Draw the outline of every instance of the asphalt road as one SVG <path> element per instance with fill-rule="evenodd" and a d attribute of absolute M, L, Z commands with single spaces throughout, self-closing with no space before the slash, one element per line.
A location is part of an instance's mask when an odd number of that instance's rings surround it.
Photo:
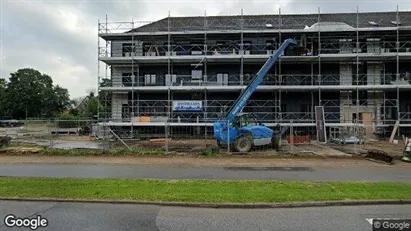
<path fill-rule="evenodd" d="M 296 180 L 319 181 L 372 181 L 411 182 L 411 168 L 395 168 L 395 166 L 369 167 L 330 168 L 290 167 L 264 167 L 260 168 L 240 167 L 229 167 L 225 168 L 211 167 L 177 167 L 155 166 L 127 165 L 110 165 L 106 164 L 102 165 L 84 164 L 0 164 L 0 176 L 22 176 L 45 177 L 64 177 L 87 178 L 149 178 L 172 179 L 230 179 L 234 180 L 245 179 L 268 180 Z"/>
<path fill-rule="evenodd" d="M 405 205 L 347 206 L 343 207 L 291 208 L 279 209 L 219 209 L 199 208 L 167 207 L 148 205 L 108 204 L 72 203 L 0 201 L 0 230 L 30 230 L 28 229 L 13 229 L 6 227 L 4 219 L 8 214 L 13 214 L 17 217 L 23 218 L 40 216 L 48 220 L 48 226 L 37 230 L 119 230 L 194 230 L 198 231 L 205 230 L 305 230 L 321 231 L 326 229 L 335 231 L 342 230 L 361 230 L 365 231 L 372 230 L 371 224 L 365 219 L 376 218 L 394 218 L 411 219 L 411 205 Z"/>

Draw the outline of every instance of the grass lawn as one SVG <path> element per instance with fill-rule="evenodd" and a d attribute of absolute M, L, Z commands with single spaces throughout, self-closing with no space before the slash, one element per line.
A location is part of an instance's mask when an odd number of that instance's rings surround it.
<path fill-rule="evenodd" d="M 77 199 L 97 199 L 130 200 L 180 202 L 231 203 L 254 203 L 318 201 L 371 199 L 411 199 L 411 183 L 377 183 L 343 182 L 320 183 L 291 181 L 245 181 L 181 180 L 156 180 L 144 179 L 140 180 L 128 179 L 73 179 L 10 177 L 1 177 L 0 182 L 0 197 L 52 198 Z"/>

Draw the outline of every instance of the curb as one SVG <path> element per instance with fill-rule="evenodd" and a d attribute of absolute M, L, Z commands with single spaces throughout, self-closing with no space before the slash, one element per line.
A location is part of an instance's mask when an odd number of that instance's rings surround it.
<path fill-rule="evenodd" d="M 364 205 L 390 205 L 407 204 L 411 204 L 411 199 L 401 200 L 364 200 L 342 201 L 329 201 L 307 202 L 281 203 L 247 203 L 243 204 L 237 203 L 223 203 L 219 204 L 207 203 L 200 203 L 178 202 L 157 202 L 147 201 L 125 200 L 99 200 L 89 199 L 91 200 L 83 199 L 69 199 L 47 198 L 20 198 L 4 197 L 0 197 L 0 201 L 15 201 L 38 202 L 44 202 L 89 203 L 100 203 L 123 204 L 130 204 L 151 205 L 164 206 L 187 207 L 215 208 L 288 208 L 311 207 L 343 206 Z"/>

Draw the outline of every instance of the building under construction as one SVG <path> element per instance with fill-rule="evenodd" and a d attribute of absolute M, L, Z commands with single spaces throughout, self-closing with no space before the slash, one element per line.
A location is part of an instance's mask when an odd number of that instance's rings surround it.
<path fill-rule="evenodd" d="M 305 14 L 284 14 L 280 12 L 270 15 L 246 15 L 242 13 L 228 16 L 166 17 L 156 22 L 110 22 L 106 19 L 99 22 L 99 90 L 106 93 L 105 109 L 99 112 L 100 119 L 112 127 L 134 130 L 163 127 L 166 123 L 172 131 L 182 127 L 197 127 L 206 132 L 212 130 L 213 122 L 221 117 L 230 107 L 267 59 L 286 38 L 295 38 L 298 42 L 298 48 L 287 50 L 243 110 L 252 114 L 268 126 L 285 125 L 292 123 L 294 127 L 312 128 L 314 133 L 316 125 L 315 106 L 323 106 L 326 127 L 337 127 L 364 126 L 368 135 L 390 134 L 393 124 L 398 123 L 403 132 L 411 127 L 411 13 L 398 9 L 390 12 L 319 13 Z M 105 65 L 106 71 L 100 71 L 101 65 Z"/>

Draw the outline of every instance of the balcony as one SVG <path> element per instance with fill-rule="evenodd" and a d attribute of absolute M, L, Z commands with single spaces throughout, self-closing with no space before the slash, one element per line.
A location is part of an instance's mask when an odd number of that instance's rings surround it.
<path fill-rule="evenodd" d="M 381 41 L 378 39 L 367 39 L 370 41 L 364 42 L 358 42 L 358 49 L 356 43 L 350 39 L 339 39 L 341 40 L 333 39 L 327 39 L 321 42 L 321 47 L 320 54 L 377 54 L 382 55 L 386 54 L 397 53 L 397 41 Z M 398 53 L 411 53 L 411 41 L 398 41 Z M 315 51 L 315 55 L 316 53 L 319 51 Z"/>
<path fill-rule="evenodd" d="M 358 86 L 363 87 L 385 85 L 394 85 L 411 86 L 411 73 L 401 73 L 397 76 L 396 74 L 376 75 L 369 75 L 365 74 L 353 75 L 349 78 L 345 76 L 341 79 L 339 74 L 324 74 L 320 75 L 296 74 L 270 75 L 267 76 L 261 86 L 280 86 L 285 88 L 289 87 L 320 86 Z M 158 75 L 153 74 L 138 77 L 132 76 L 111 76 L 112 87 L 120 88 L 141 87 L 139 88 L 150 87 L 165 87 L 164 89 L 171 87 L 222 87 L 243 86 L 247 86 L 251 81 L 254 76 L 250 75 L 243 75 L 235 74 L 231 75 L 227 74 L 218 74 L 203 76 L 199 78 L 195 78 L 191 75 Z M 104 77 L 99 78 L 104 80 Z"/>
<path fill-rule="evenodd" d="M 131 111 L 131 105 L 127 112 L 123 112 L 121 118 L 110 118 L 109 112 L 108 115 L 107 121 L 124 122 L 137 122 L 147 125 L 167 123 L 196 124 L 213 123 L 223 117 L 223 114 L 217 110 L 221 109 L 214 106 L 209 106 L 204 111 L 198 112 L 178 112 L 172 111 L 168 112 L 168 106 L 144 106 L 143 104 L 135 107 L 133 114 Z M 266 124 L 272 124 L 279 123 L 288 124 L 292 123 L 296 126 L 316 126 L 315 112 L 302 112 L 296 111 L 278 112 L 269 111 L 272 107 L 266 107 L 263 111 L 255 112 L 248 112 L 251 114 L 259 121 Z M 325 112 L 324 114 L 326 123 L 338 125 L 339 124 L 354 124 L 355 122 L 351 117 L 351 119 L 343 117 L 344 113 L 332 111 L 336 108 L 324 106 Z M 395 118 L 390 118 L 382 114 L 379 120 L 373 121 L 377 126 L 393 126 L 397 119 Z M 411 112 L 400 112 L 400 121 L 403 126 L 411 126 Z M 360 120 L 357 123 L 361 124 L 364 122 Z M 144 121 L 140 119 L 138 118 L 144 118 Z M 354 105 L 352 109 L 356 109 Z"/>
<path fill-rule="evenodd" d="M 99 47 L 99 58 L 118 57 L 136 58 L 147 57 L 164 57 L 191 56 L 236 56 L 270 55 L 278 48 L 280 44 L 274 44 L 270 43 L 260 44 L 243 43 L 241 48 L 241 44 L 232 42 L 233 43 L 222 44 L 218 43 L 214 44 L 192 43 L 182 44 L 170 44 L 170 49 L 168 44 L 145 45 L 140 41 L 136 41 L 134 47 L 131 40 L 130 43 L 111 43 L 106 47 Z M 343 56 L 360 54 L 359 55 L 371 54 L 386 55 L 397 53 L 397 41 L 382 41 L 376 44 L 374 43 L 363 42 L 358 44 L 358 48 L 355 42 L 345 42 L 342 44 L 337 40 L 328 40 L 321 42 L 321 49 L 301 48 L 290 51 L 285 55 L 292 56 L 311 56 L 337 54 Z M 398 53 L 411 53 L 411 41 L 400 41 L 398 44 Z"/>
<path fill-rule="evenodd" d="M 217 120 L 223 116 L 234 104 L 236 100 L 221 99 L 217 100 L 199 100 L 201 104 L 197 111 L 183 111 L 176 108 L 173 103 L 173 100 L 152 100 L 148 99 L 130 100 L 125 105 L 123 100 L 119 101 L 114 100 L 109 104 L 121 104 L 122 115 L 121 121 L 132 121 L 133 117 L 150 117 L 150 122 L 166 122 L 173 119 L 182 123 L 195 121 L 200 123 L 204 123 Z M 389 125 L 399 119 L 405 123 L 411 124 L 411 112 L 404 112 L 404 107 L 397 116 L 397 99 L 378 99 L 361 100 L 357 106 L 355 97 L 350 100 L 327 99 L 321 99 L 321 103 L 324 107 L 324 114 L 325 118 L 328 123 L 353 123 L 352 114 L 359 112 L 367 112 L 376 113 L 378 119 L 374 121 L 378 124 L 385 124 Z M 277 121 L 284 123 L 315 123 L 315 115 L 311 105 L 318 105 L 318 99 L 302 101 L 292 104 L 295 100 L 291 99 L 275 100 L 269 98 L 265 100 L 249 100 L 243 110 L 244 112 L 252 114 L 257 117 L 259 121 L 270 123 Z M 177 101 L 186 99 L 178 98 Z"/>
<path fill-rule="evenodd" d="M 113 44 L 108 47 L 99 47 L 99 57 L 137 57 L 146 56 L 150 57 L 165 56 L 187 56 L 222 55 L 268 55 L 273 53 L 276 48 L 269 44 L 243 44 L 243 51 L 240 44 L 207 44 L 207 47 L 203 44 L 190 44 L 170 45 L 170 53 L 167 45 L 145 45 L 125 46 L 117 46 L 117 44 Z"/>

